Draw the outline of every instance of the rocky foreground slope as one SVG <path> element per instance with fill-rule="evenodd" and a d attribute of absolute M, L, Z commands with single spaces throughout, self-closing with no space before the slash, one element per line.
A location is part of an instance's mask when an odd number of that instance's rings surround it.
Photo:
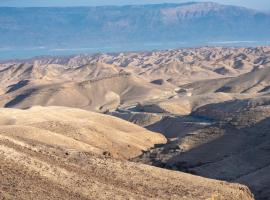
<path fill-rule="evenodd" d="M 28 110 L 4 109 L 0 109 L 1 114 L 0 119 L 0 131 L 3 137 L 14 139 L 19 138 L 24 141 L 32 143 L 40 143 L 46 146 L 53 146 L 55 145 L 66 149 L 70 148 L 71 151 L 80 151 L 102 155 L 109 155 L 118 158 L 132 158 L 141 154 L 141 151 L 146 150 L 156 144 L 166 143 L 166 138 L 160 134 L 152 132 L 140 127 L 114 117 L 103 115 L 82 110 L 57 107 L 34 107 Z M 67 149 L 67 154 L 69 154 Z"/>
<path fill-rule="evenodd" d="M 51 199 L 160 199 L 171 199 L 202 200 L 209 199 L 252 200 L 253 196 L 246 186 L 213 180 L 186 174 L 134 163 L 122 160 L 116 160 L 112 157 L 134 157 L 138 151 L 146 148 L 155 143 L 161 143 L 165 141 L 164 137 L 157 133 L 153 133 L 130 123 L 112 117 L 64 107 L 52 107 L 46 108 L 36 107 L 29 110 L 1 109 L 0 126 L 0 199 Z"/>

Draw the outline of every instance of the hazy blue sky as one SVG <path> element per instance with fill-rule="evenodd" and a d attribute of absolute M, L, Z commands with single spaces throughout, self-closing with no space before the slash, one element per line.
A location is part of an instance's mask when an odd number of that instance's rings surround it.
<path fill-rule="evenodd" d="M 158 3 L 166 3 L 170 2 L 179 3 L 188 2 L 189 0 L 0 0 L 0 6 L 87 6 L 108 5 L 118 5 L 137 4 Z M 238 5 L 256 9 L 265 10 L 269 10 L 270 12 L 270 0 L 190 0 L 191 1 L 209 1 L 216 2 L 224 4 Z"/>

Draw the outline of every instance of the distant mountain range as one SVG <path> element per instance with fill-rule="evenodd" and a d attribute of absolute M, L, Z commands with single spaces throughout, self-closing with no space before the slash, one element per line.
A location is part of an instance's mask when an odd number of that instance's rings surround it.
<path fill-rule="evenodd" d="M 25 8 L 10 8 L 4 7 L 0 8 L 0 48 L 9 47 L 37 47 L 37 46 L 58 48 L 65 47 L 96 47 L 116 44 L 137 45 L 142 43 L 169 42 L 182 42 L 195 44 L 202 42 L 215 42 L 247 40 L 252 41 L 270 41 L 270 14 L 241 7 L 222 5 L 215 3 L 186 3 L 184 4 L 164 4 L 152 5 L 118 6 L 85 7 Z"/>

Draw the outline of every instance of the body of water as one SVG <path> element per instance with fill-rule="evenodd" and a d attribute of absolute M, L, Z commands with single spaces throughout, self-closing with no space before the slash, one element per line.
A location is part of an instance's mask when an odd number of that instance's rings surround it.
<path fill-rule="evenodd" d="M 61 47 L 53 48 L 42 47 L 20 48 L 0 47 L 0 60 L 5 61 L 3 60 L 20 59 L 25 59 L 34 57 L 39 56 L 63 56 L 81 54 L 106 53 L 130 52 L 131 51 L 143 51 L 162 50 L 182 48 L 188 48 L 195 47 L 208 46 L 245 47 L 266 46 L 270 45 L 270 41 L 226 41 L 208 42 L 192 44 L 183 42 L 154 43 L 130 44 L 109 46 L 91 47 L 65 48 Z"/>

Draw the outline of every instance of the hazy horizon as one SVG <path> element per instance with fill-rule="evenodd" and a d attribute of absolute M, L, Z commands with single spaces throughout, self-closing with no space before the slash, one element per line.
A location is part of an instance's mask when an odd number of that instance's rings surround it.
<path fill-rule="evenodd" d="M 270 14 L 263 11 L 255 11 L 248 9 L 238 7 L 242 0 L 234 1 L 216 0 L 211 2 L 231 4 L 236 6 L 225 6 L 213 4 L 204 4 L 196 5 L 196 3 L 186 5 L 160 4 L 163 3 L 183 3 L 188 1 L 178 0 L 150 0 L 146 3 L 150 6 L 122 7 L 78 7 L 85 5 L 91 6 L 135 4 L 146 4 L 145 2 L 132 0 L 124 1 L 120 0 L 106 1 L 88 1 L 80 0 L 75 2 L 74 0 L 67 0 L 65 5 L 62 0 L 57 0 L 53 2 L 27 0 L 20 2 L 17 0 L 2 0 L 0 3 L 0 17 L 1 21 L 0 36 L 0 59 L 24 58 L 42 55 L 66 55 L 84 53 L 137 51 L 171 49 L 188 47 L 209 46 L 254 46 L 269 45 L 270 37 Z M 9 8 L 13 5 L 19 7 L 32 6 L 32 8 L 19 9 L 17 8 Z M 265 3 L 265 8 L 268 8 L 267 3 L 262 0 L 255 4 L 258 5 Z M 252 1 L 245 1 L 245 5 L 240 6 L 252 5 Z M 151 5 L 154 3 L 161 5 Z M 58 6 L 67 6 L 63 8 Z"/>
<path fill-rule="evenodd" d="M 20 0 L 1 0 L 0 5 L 0 7 L 64 7 L 87 6 L 94 6 L 117 5 L 132 5 L 151 4 L 174 3 L 198 2 L 214 2 L 222 4 L 229 5 L 241 6 L 253 9 L 268 11 L 270 11 L 270 1 L 266 0 L 259 0 L 255 2 L 254 0 L 200 0 L 196 1 L 178 0 L 150 0 L 146 1 L 140 0 L 110 0 L 112 1 L 104 0 L 91 0 L 90 2 L 87 0 L 56 0 L 52 2 L 52 1 L 49 2 L 45 0 L 35 1 L 37 0 L 24 0 L 23 2 Z"/>

